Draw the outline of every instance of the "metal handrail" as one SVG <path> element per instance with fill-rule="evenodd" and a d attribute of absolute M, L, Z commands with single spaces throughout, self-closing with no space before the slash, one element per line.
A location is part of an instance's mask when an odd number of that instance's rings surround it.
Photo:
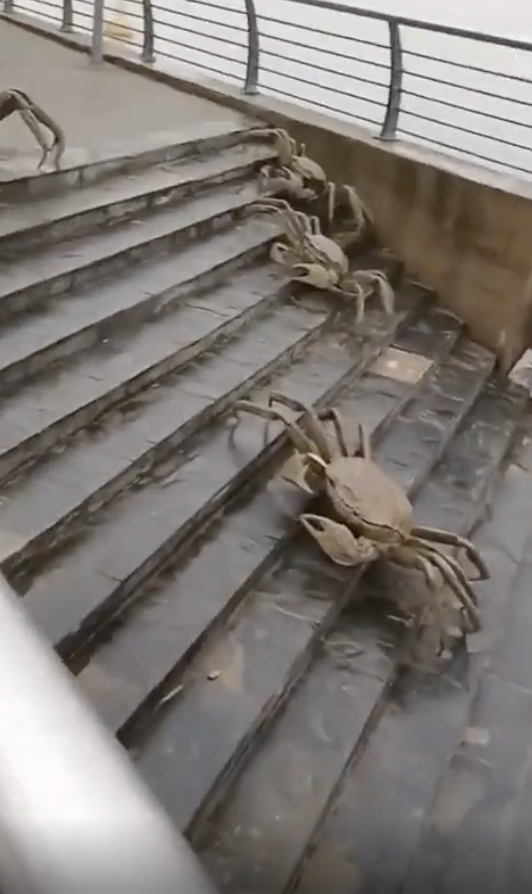
<path fill-rule="evenodd" d="M 473 44 L 489 53 L 532 53 L 532 43 L 324 0 L 228 0 L 195 0 L 194 4 L 156 0 L 138 0 L 138 10 L 128 9 L 128 26 L 132 34 L 132 44 L 146 64 L 157 64 L 181 74 L 190 68 L 192 79 L 200 72 L 240 87 L 245 94 L 267 93 L 301 103 L 330 115 L 362 123 L 378 138 L 387 141 L 413 139 L 452 154 L 528 177 L 532 176 L 532 78 L 516 72 L 514 57 L 479 66 L 469 61 Z M 92 35 L 93 59 L 97 64 L 102 58 L 102 17 L 93 14 L 104 0 L 3 0 L 5 15 L 23 11 L 53 21 L 60 19 L 62 31 L 83 31 Z M 451 53 L 445 46 L 428 53 L 414 45 L 421 34 L 429 41 L 431 35 L 451 41 Z M 368 28 L 384 26 L 382 35 L 369 39 L 345 22 L 367 20 Z M 457 42 L 468 42 L 464 55 L 468 61 L 452 56 Z M 318 27 L 314 18 L 325 11 L 326 26 Z"/>
<path fill-rule="evenodd" d="M 148 894 L 215 894 L 213 889 L 190 850 L 138 777 L 126 754 L 116 740 L 112 739 L 77 691 L 67 669 L 40 636 L 24 612 L 23 604 L 0 574 L 0 889 L 3 894 L 92 894 L 97 891 L 136 892 Z"/>

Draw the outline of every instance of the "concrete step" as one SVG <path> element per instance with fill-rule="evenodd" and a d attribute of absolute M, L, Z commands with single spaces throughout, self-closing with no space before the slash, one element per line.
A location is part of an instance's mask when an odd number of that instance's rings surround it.
<path fill-rule="evenodd" d="M 173 130 L 144 135 L 141 139 L 122 140 L 96 149 L 86 150 L 73 150 L 67 147 L 60 171 L 43 173 L 34 169 L 34 157 L 15 159 L 4 165 L 0 182 L 0 203 L 14 204 L 57 195 L 101 183 L 113 177 L 133 174 L 159 164 L 183 160 L 198 155 L 218 152 L 240 144 L 248 139 L 249 130 L 256 126 L 252 122 L 239 126 L 232 121 L 218 120 L 199 122 Z"/>
<path fill-rule="evenodd" d="M 185 675 L 172 678 L 160 700 L 182 680 L 184 689 L 176 698 L 165 703 L 158 724 L 150 723 L 146 742 L 135 743 L 138 766 L 181 827 L 193 834 L 214 804 L 218 803 L 230 779 L 240 771 L 240 758 L 271 737 L 258 735 L 266 722 L 272 720 L 311 661 L 315 644 L 329 631 L 348 602 L 352 602 L 361 572 L 343 572 L 309 556 L 307 538 L 298 537 L 288 545 L 273 569 L 253 585 L 236 617 L 229 619 L 222 632 L 204 645 Z M 410 462 L 407 489 L 413 495 L 422 488 L 431 471 L 450 444 L 457 427 L 492 369 L 492 357 L 460 340 L 441 364 L 433 364 L 418 385 L 405 386 L 396 406 L 388 404 L 373 431 L 376 457 L 392 471 L 391 465 L 385 460 L 411 428 L 411 418 L 418 419 L 424 428 L 428 422 L 422 413 L 430 394 L 435 405 L 431 419 L 433 437 L 415 445 Z M 187 768 L 186 780 L 174 766 L 172 787 L 167 783 L 170 760 L 165 759 L 163 743 L 173 742 L 169 754 L 178 748 Z M 335 402 L 346 418 L 362 418 L 357 389 Z M 216 716 L 219 727 L 216 750 L 209 749 L 209 723 Z M 457 415 L 446 415 L 453 388 Z M 188 734 L 199 725 L 203 732 L 194 745 Z M 209 671 L 221 671 L 219 684 L 209 679 Z M 234 686 L 227 682 L 233 672 L 238 676 Z M 385 421 L 391 412 L 395 421 L 390 427 Z M 389 380 L 383 379 L 383 390 L 386 395 Z M 136 739 L 130 732 L 127 742 L 130 746 Z M 368 424 L 374 423 L 376 417 L 370 413 Z M 116 676 L 116 651 L 113 671 Z M 244 680 L 245 667 L 250 675 Z M 433 344 L 439 343 L 439 332 Z"/>
<path fill-rule="evenodd" d="M 274 290 L 270 295 L 262 296 L 252 306 L 253 312 L 264 314 L 263 318 L 235 333 L 228 346 L 226 341 L 218 353 L 200 354 L 196 362 L 179 373 L 157 381 L 156 386 L 121 405 L 111 414 L 99 418 L 92 429 L 80 431 L 79 437 L 49 454 L 32 473 L 4 487 L 0 515 L 0 525 L 20 546 L 10 556 L 9 567 L 23 563 L 26 569 L 31 556 L 36 555 L 42 560 L 45 547 L 49 545 L 56 549 L 60 532 L 66 537 L 85 526 L 92 513 L 168 455 L 179 454 L 186 440 L 231 405 L 231 401 L 290 360 L 321 333 L 328 320 L 327 316 L 288 306 L 271 309 L 278 297 Z M 215 310 L 199 308 L 217 332 L 220 317 Z M 242 322 L 241 307 L 236 322 Z M 219 290 L 219 298 L 227 297 Z M 52 489 L 56 499 L 50 499 Z"/>
<path fill-rule="evenodd" d="M 118 620 L 118 625 L 87 663 L 87 653 L 73 662 L 78 669 L 86 663 L 78 678 L 86 691 L 92 694 L 100 712 L 114 731 L 122 735 L 131 735 L 131 725 L 152 705 L 161 699 L 161 690 L 169 688 L 168 679 L 184 673 L 199 644 L 217 633 L 221 622 L 240 605 L 254 584 L 276 560 L 281 549 L 288 558 L 291 552 L 287 535 L 292 528 L 272 500 L 272 494 L 262 488 L 257 492 L 241 496 L 220 522 L 216 520 L 189 556 L 163 571 L 160 581 L 145 589 L 129 613 Z M 339 381 L 339 395 L 335 402 L 341 406 L 356 399 L 358 407 L 380 407 L 380 420 L 376 418 L 374 409 L 362 413 L 364 420 L 377 431 L 385 432 L 387 423 L 410 401 L 417 386 L 395 382 L 364 370 L 374 365 L 377 344 L 361 367 L 349 370 Z M 289 389 L 310 401 L 320 394 L 316 368 L 317 358 L 323 364 L 331 355 L 336 333 L 329 333 L 321 342 L 311 348 L 307 359 L 281 373 L 268 387 Z M 424 338 L 425 346 L 440 359 L 450 351 L 459 334 L 459 328 L 454 320 L 435 314 L 431 318 L 438 324 L 440 339 L 437 347 Z M 150 655 L 150 660 L 141 662 L 135 674 L 135 686 L 127 690 L 121 682 L 127 676 L 126 665 L 132 655 L 131 647 L 142 629 L 144 656 Z M 254 432 L 236 430 L 235 447 L 245 441 L 247 457 L 251 452 L 248 443 L 251 435 L 261 443 L 264 434 L 259 423 Z M 391 340 L 400 347 L 412 334 L 407 328 L 408 317 Z M 294 518 L 301 507 L 299 496 L 292 493 L 287 507 Z M 107 691 L 101 691 L 97 682 L 109 674 L 115 684 Z M 199 606 L 195 596 L 199 591 L 204 594 Z M 223 556 L 231 557 L 233 561 L 224 563 Z M 416 325 L 421 335 L 421 323 L 418 319 Z M 219 575 L 211 570 L 220 567 Z M 244 536 L 242 546 L 237 540 Z"/>
<path fill-rule="evenodd" d="M 467 891 L 471 855 L 477 860 L 478 822 L 485 823 L 485 805 L 468 803 L 467 819 L 458 811 L 455 822 L 448 823 L 449 810 L 458 809 L 480 780 L 494 809 L 489 822 L 494 834 L 487 852 L 481 843 L 492 879 L 503 858 L 509 859 L 508 844 L 512 834 L 511 809 L 518 815 L 522 781 L 513 790 L 500 782 L 525 773 L 531 725 L 530 675 L 518 685 L 493 676 L 494 661 L 487 667 L 493 641 L 517 644 L 517 638 L 505 618 L 525 579 L 518 569 L 532 546 L 532 480 L 520 463 L 532 456 L 529 443 L 511 451 L 508 470 L 493 489 L 493 508 L 487 523 L 473 536 L 492 571 L 491 579 L 477 586 L 483 610 L 483 646 L 470 655 L 459 653 L 443 674 L 417 664 L 396 674 L 397 635 L 388 636 L 382 683 L 389 682 L 388 696 L 381 703 L 381 713 L 365 744 L 352 752 L 344 779 L 320 819 L 299 883 L 292 888 L 300 894 L 319 894 L 326 863 L 329 881 L 340 894 L 351 892 L 354 877 L 388 894 L 398 889 L 424 892 L 442 884 L 442 871 L 453 862 L 453 891 Z M 437 524 L 459 526 L 468 516 L 494 472 L 514 429 L 525 396 L 492 381 L 470 414 L 433 481 L 446 482 L 446 500 L 432 503 Z M 344 644 L 346 686 L 350 694 L 356 686 L 356 699 L 351 701 L 351 715 L 356 714 L 369 682 L 346 653 L 349 641 L 361 645 L 359 615 L 355 615 L 329 640 L 328 647 L 341 638 Z M 364 630 L 362 644 L 383 663 L 382 626 L 374 613 L 370 628 Z M 521 648 L 512 653 L 524 665 L 530 653 Z M 321 769 L 324 746 L 309 759 Z M 484 877 L 484 860 L 475 869 L 475 878 Z M 485 737 L 467 742 L 469 729 Z M 529 621 L 529 612 L 520 615 L 521 627 Z M 320 702 L 314 699 L 311 709 L 320 713 Z M 335 648 L 335 667 L 343 649 Z M 280 789 L 284 778 L 278 774 L 275 784 Z M 432 482 L 423 492 L 428 500 Z M 307 736 L 313 750 L 319 745 Z M 474 501 L 465 499 L 471 489 Z M 329 672 L 334 671 L 329 653 Z M 427 507 L 421 514 L 428 519 Z"/>
<path fill-rule="evenodd" d="M 434 306 L 434 295 L 406 278 L 401 263 L 373 249 L 353 257 L 353 265 L 384 268 L 397 288 L 396 311 L 390 318 L 370 299 L 363 325 L 355 326 L 353 308 L 330 295 L 290 285 L 266 254 L 276 226 L 249 213 L 248 204 L 258 194 L 255 172 L 264 150 L 246 145 L 247 133 L 219 125 L 206 136 L 170 146 L 170 169 L 148 169 L 145 161 L 109 161 L 113 180 L 98 167 L 91 188 L 55 194 L 53 201 L 18 204 L 0 218 L 0 252 L 5 252 L 0 298 L 0 562 L 38 626 L 66 663 L 110 730 L 120 738 L 162 804 L 202 855 L 221 891 L 317 894 L 332 850 L 333 883 L 346 894 L 360 884 L 344 864 L 360 866 L 375 888 L 393 894 L 415 850 L 439 784 L 457 785 L 445 768 L 468 722 L 477 724 L 489 688 L 484 660 L 459 651 L 446 675 L 422 675 L 409 658 L 412 638 L 396 605 L 421 585 L 402 570 L 379 562 L 368 569 L 341 569 L 325 559 L 296 522 L 307 500 L 276 477 L 287 452 L 287 434 L 253 416 L 234 419 L 233 402 L 243 396 L 263 402 L 272 389 L 318 407 L 338 406 L 353 442 L 360 421 L 370 430 L 375 458 L 413 497 L 415 522 L 471 533 L 493 492 L 504 508 L 474 535 L 494 574 L 478 591 L 489 637 L 499 628 L 532 523 L 529 478 L 508 485 L 504 466 L 527 406 L 527 392 L 497 377 L 492 354 L 470 343 L 460 321 Z M 499 665 L 523 676 L 507 647 L 500 647 Z M 399 843 L 385 838 L 388 820 L 405 824 Z M 421 860 L 410 880 L 434 888 Z M 455 671 L 465 655 L 473 669 L 465 684 Z M 380 844 L 373 846 L 363 822 L 366 812 Z M 410 713 L 397 717 L 398 697 L 407 698 Z M 509 507 L 522 519 L 516 533 Z M 431 831 L 426 839 L 432 849 L 440 839 Z"/>
<path fill-rule="evenodd" d="M 35 200 L 4 206 L 0 216 L 0 263 L 26 254 L 29 250 L 42 249 L 65 240 L 70 241 L 100 227 L 107 229 L 122 221 L 136 219 L 164 207 L 174 207 L 190 196 L 197 196 L 213 186 L 240 182 L 252 177 L 258 168 L 272 153 L 261 146 L 243 145 L 172 162 L 162 162 L 158 166 L 106 180 L 87 189 L 66 192 L 53 198 L 44 197 L 39 201 Z"/>
<path fill-rule="evenodd" d="M 4 395 L 32 377 L 39 376 L 50 366 L 89 349 L 114 335 L 121 335 L 145 322 L 170 311 L 189 298 L 222 285 L 233 273 L 266 255 L 271 233 L 262 221 L 251 221 L 248 226 L 237 226 L 184 247 L 179 255 L 179 264 L 173 256 L 149 260 L 137 268 L 126 272 L 118 279 L 76 290 L 66 300 L 49 302 L 27 315 L 19 315 L 0 330 L 0 386 Z M 247 279 L 244 288 L 253 289 L 253 281 Z M 275 279 L 273 268 L 270 279 Z"/>
<path fill-rule="evenodd" d="M 311 350 L 300 353 L 330 326 L 330 316 L 291 306 L 277 312 L 247 339 L 229 343 L 223 354 L 185 376 L 167 394 L 157 426 L 168 437 L 168 401 L 183 405 L 185 394 L 188 407 L 169 428 L 174 433 L 181 423 L 185 435 L 203 422 L 206 427 L 196 435 L 165 456 L 159 466 L 152 465 L 125 496 L 91 518 L 91 526 L 83 532 L 80 543 L 72 550 L 67 549 L 59 564 L 52 561 L 51 569 L 41 574 L 26 597 L 27 606 L 56 647 L 65 657 L 78 651 L 136 596 L 139 588 L 163 562 L 177 550 L 254 475 L 259 475 L 281 449 L 284 440 L 278 437 L 265 444 L 262 429 L 254 453 L 244 456 L 235 455 L 228 437 L 228 418 L 212 421 L 218 407 L 225 407 L 259 382 L 269 380 L 281 365 L 295 364 L 294 370 L 319 371 L 326 360 L 320 351 L 317 359 Z M 327 381 L 320 381 L 316 400 L 338 390 L 346 378 L 375 356 L 420 298 L 419 292 L 406 295 L 403 305 L 391 321 L 376 313 L 373 338 L 365 341 L 365 351 L 343 356 L 342 371 L 330 364 Z M 74 568 L 86 568 L 88 575 L 84 598 L 65 604 L 63 598 Z M 144 529 L 146 514 L 155 521 L 133 550 L 118 548 L 118 544 L 136 543 L 139 523 Z M 184 493 L 178 498 L 174 478 L 186 482 Z M 15 551 L 8 563 L 12 576 L 18 562 Z M 32 522 L 21 508 L 18 519 L 25 519 L 26 529 Z M 149 429 L 142 424 L 144 451 Z M 102 457 L 110 453 L 102 442 Z M 53 487 L 49 474 L 42 481 Z M 25 500 L 27 508 L 33 503 L 31 497 Z M 148 413 L 159 413 L 154 404 Z M 200 419 L 193 421 L 192 416 L 201 413 Z"/>
<path fill-rule="evenodd" d="M 175 310 L 134 331 L 115 332 L 113 336 L 95 343 L 91 351 L 66 357 L 63 363 L 52 368 L 36 382 L 30 381 L 0 403 L 0 476 L 4 482 L 21 466 L 35 461 L 80 430 L 91 426 L 97 418 L 117 404 L 156 384 L 161 377 L 181 369 L 215 347 L 218 341 L 231 337 L 239 328 L 267 310 L 269 305 L 280 297 L 278 273 L 269 264 L 251 274 L 243 273 L 213 291 L 212 300 L 192 297 Z M 308 322 L 317 323 L 313 315 Z"/>
<path fill-rule="evenodd" d="M 117 276 L 141 262 L 176 251 L 194 239 L 221 231 L 245 217 L 248 204 L 258 197 L 258 185 L 253 181 L 239 186 L 218 186 L 205 195 L 190 199 L 177 209 L 170 208 L 149 216 L 138 223 L 126 221 L 100 233 L 90 235 L 38 252 L 17 261 L 7 262 L 1 267 L 0 290 L 0 321 L 35 307 L 73 290 L 113 275 Z"/>

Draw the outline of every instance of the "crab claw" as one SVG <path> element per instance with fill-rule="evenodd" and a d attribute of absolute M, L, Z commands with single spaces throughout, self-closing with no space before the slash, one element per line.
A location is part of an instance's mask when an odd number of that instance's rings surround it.
<path fill-rule="evenodd" d="M 320 264 L 315 263 L 309 264 L 295 264 L 292 269 L 292 279 L 321 290 L 325 290 L 329 289 L 336 284 L 338 278 L 332 270 L 328 270 Z"/>
<path fill-rule="evenodd" d="M 283 465 L 279 474 L 282 479 L 293 484 L 303 491 L 314 495 L 314 491 L 307 481 L 307 477 L 309 469 L 304 457 L 300 453 L 295 453 L 289 457 Z"/>
<path fill-rule="evenodd" d="M 306 513 L 300 516 L 300 520 L 305 528 L 318 544 L 325 554 L 334 562 L 339 565 L 350 567 L 369 562 L 377 556 L 376 546 L 365 538 L 356 538 L 346 526 L 330 519 L 314 514 Z"/>

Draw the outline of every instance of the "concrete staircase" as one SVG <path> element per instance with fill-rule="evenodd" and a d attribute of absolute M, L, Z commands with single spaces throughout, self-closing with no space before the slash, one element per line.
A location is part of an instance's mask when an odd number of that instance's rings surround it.
<path fill-rule="evenodd" d="M 229 892 L 322 892 L 325 877 L 346 894 L 360 875 L 370 891 L 395 891 L 416 849 L 438 787 L 475 709 L 478 687 L 487 686 L 484 655 L 458 656 L 444 675 L 403 666 L 406 626 L 375 593 L 393 595 L 404 576 L 401 571 L 354 573 L 328 564 L 293 522 L 306 500 L 273 478 L 287 444 L 278 428 L 246 416 L 235 429 L 230 409 L 235 399 L 281 391 L 319 407 L 336 404 L 347 420 L 370 427 L 376 459 L 405 486 L 415 503 L 416 521 L 467 533 L 474 528 L 491 493 L 499 495 L 490 521 L 477 535 L 494 575 L 480 590 L 488 637 L 498 626 L 521 557 L 526 553 L 532 518 L 530 475 L 501 474 L 524 448 L 518 436 L 527 405 L 527 393 L 494 375 L 494 356 L 469 341 L 459 320 L 437 308 L 431 292 L 408 279 L 400 265 L 372 250 L 357 260 L 363 266 L 383 262 L 397 288 L 397 311 L 391 319 L 374 306 L 357 332 L 350 309 L 332 317 L 323 296 L 289 286 L 267 256 L 272 227 L 246 208 L 257 195 L 255 170 L 268 151 L 217 125 L 210 135 L 166 147 L 35 185 L 31 178 L 0 186 L 0 476 L 0 547 L 4 572 L 22 592 L 25 606 L 109 727 L 127 747 L 163 805 L 200 851 L 219 886 Z M 419 890 L 431 888 L 429 867 Z"/>

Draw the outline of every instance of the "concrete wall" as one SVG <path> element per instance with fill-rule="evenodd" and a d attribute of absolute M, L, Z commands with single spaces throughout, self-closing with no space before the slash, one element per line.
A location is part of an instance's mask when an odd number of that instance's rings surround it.
<path fill-rule="evenodd" d="M 466 321 L 473 338 L 497 353 L 506 370 L 532 342 L 532 185 L 513 178 L 405 144 L 380 142 L 361 130 L 292 104 L 261 96 L 243 96 L 240 91 L 212 79 L 195 82 L 128 59 L 116 42 L 106 57 L 122 67 L 145 72 L 147 76 L 242 111 L 277 126 L 283 126 L 299 141 L 306 142 L 308 154 L 321 163 L 332 179 L 354 185 L 372 211 L 383 243 L 403 258 L 410 272 L 419 280 L 437 290 L 441 303 Z M 52 38 L 86 52 L 85 38 L 53 33 Z"/>

